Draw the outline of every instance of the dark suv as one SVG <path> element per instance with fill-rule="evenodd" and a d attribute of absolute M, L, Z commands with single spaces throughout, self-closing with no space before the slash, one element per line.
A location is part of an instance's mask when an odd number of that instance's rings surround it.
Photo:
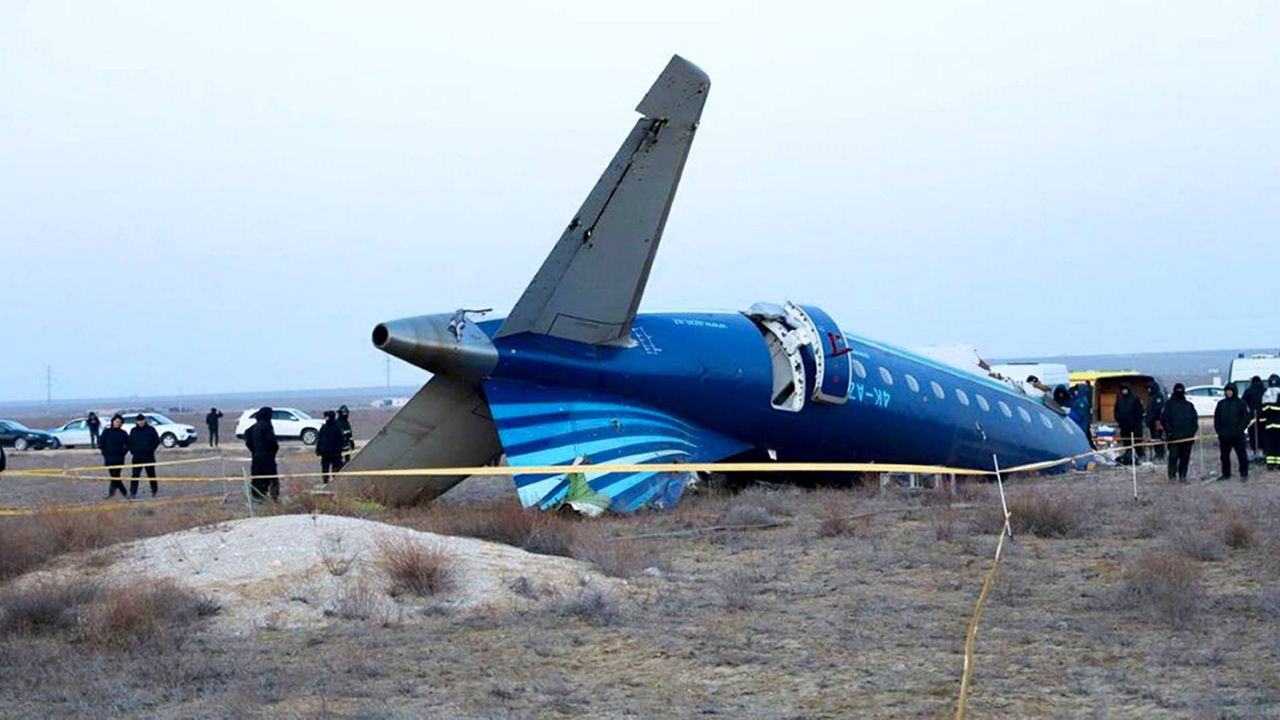
<path fill-rule="evenodd" d="M 21 451 L 29 449 L 41 449 L 56 447 L 56 440 L 52 435 L 46 432 L 28 428 L 20 422 L 9 420 L 0 420 L 0 444 Z"/>

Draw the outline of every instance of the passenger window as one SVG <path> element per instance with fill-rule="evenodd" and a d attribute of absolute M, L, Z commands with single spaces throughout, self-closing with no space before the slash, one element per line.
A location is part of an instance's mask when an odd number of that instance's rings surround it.
<path fill-rule="evenodd" d="M 892 386 L 894 381 L 892 375 L 885 367 L 879 367 L 879 375 L 883 383 L 887 386 Z"/>
<path fill-rule="evenodd" d="M 991 408 L 988 402 L 985 397 L 980 394 L 975 394 L 975 399 L 977 403 L 981 410 L 985 412 L 989 412 Z"/>
<path fill-rule="evenodd" d="M 1043 425 L 1049 430 L 1053 430 L 1053 425 L 1051 420 L 1049 416 L 1045 414 L 1041 414 L 1039 417 Z"/>
<path fill-rule="evenodd" d="M 279 420 L 288 421 L 294 419 L 292 415 L 285 411 L 277 410 L 272 412 L 272 420 Z"/>
<path fill-rule="evenodd" d="M 957 399 L 961 405 L 966 407 L 970 405 L 970 401 L 968 396 L 962 389 L 956 388 L 954 392 Z"/>
<path fill-rule="evenodd" d="M 930 381 L 930 385 L 933 393 L 937 399 L 941 400 L 945 400 L 945 392 L 941 385 L 935 381 Z"/>
<path fill-rule="evenodd" d="M 1003 401 L 998 401 L 998 405 L 1002 413 L 1008 418 L 1012 418 L 1012 412 L 1010 407 Z"/>
<path fill-rule="evenodd" d="M 855 358 L 850 359 L 854 373 L 861 379 L 865 379 L 867 376 L 867 371 L 864 365 L 860 361 Z"/>
<path fill-rule="evenodd" d="M 1018 410 L 1019 415 L 1024 422 L 1030 424 L 1031 422 L 1031 417 L 1027 410 L 1023 407 L 1019 407 Z"/>
<path fill-rule="evenodd" d="M 914 376 L 910 374 L 905 374 L 905 380 L 908 387 L 911 392 L 919 392 L 920 388 L 919 384 Z"/>

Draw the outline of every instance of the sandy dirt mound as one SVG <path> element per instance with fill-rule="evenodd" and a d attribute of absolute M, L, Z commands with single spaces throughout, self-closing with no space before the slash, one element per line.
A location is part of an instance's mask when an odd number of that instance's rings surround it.
<path fill-rule="evenodd" d="M 173 580 L 181 586 L 216 597 L 223 607 L 216 624 L 223 632 L 244 633 L 259 628 L 309 627 L 338 617 L 379 622 L 408 622 L 421 612 L 446 612 L 521 606 L 580 590 L 584 586 L 607 588 L 612 582 L 581 562 L 565 558 L 533 554 L 510 546 L 467 538 L 443 536 L 355 518 L 323 515 L 287 515 L 245 519 L 154 537 L 114 548 L 115 562 L 102 573 L 106 582 L 126 582 L 138 576 Z M 389 596 L 389 582 L 379 566 L 378 540 L 407 539 L 444 552 L 455 561 L 451 590 L 428 598 Z"/>

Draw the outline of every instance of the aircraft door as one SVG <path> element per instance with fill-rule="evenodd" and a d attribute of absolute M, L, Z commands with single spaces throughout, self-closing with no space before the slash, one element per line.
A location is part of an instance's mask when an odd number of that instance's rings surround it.
<path fill-rule="evenodd" d="M 849 396 L 852 370 L 850 359 L 850 350 L 838 325 L 829 315 L 819 308 L 811 306 L 799 306 L 799 310 L 804 313 L 813 329 L 816 376 L 812 396 L 815 401 L 826 404 L 844 404 Z"/>

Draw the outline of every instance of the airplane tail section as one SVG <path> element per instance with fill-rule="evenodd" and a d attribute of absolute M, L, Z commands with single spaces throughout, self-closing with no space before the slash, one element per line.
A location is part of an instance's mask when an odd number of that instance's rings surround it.
<path fill-rule="evenodd" d="M 356 454 L 335 480 L 339 488 L 395 505 L 403 505 L 432 500 L 463 480 L 464 476 L 343 476 L 345 471 L 481 466 L 498 457 L 502 451 L 487 405 L 472 385 L 443 375 L 436 375 Z"/>
<path fill-rule="evenodd" d="M 750 446 L 649 405 L 608 395 L 556 388 L 515 381 L 486 380 L 482 386 L 510 466 L 565 465 L 565 473 L 557 475 L 515 475 L 519 499 L 525 507 L 548 509 L 589 497 L 603 509 L 626 514 L 646 507 L 669 508 L 678 501 L 691 473 L 609 470 L 609 466 L 633 466 L 651 463 L 712 462 L 749 450 Z"/>
<path fill-rule="evenodd" d="M 636 108 L 644 117 L 639 120 L 497 333 L 497 337 L 526 333 L 542 334 L 592 344 L 626 343 L 707 96 L 709 78 L 700 68 L 675 55 Z"/>

